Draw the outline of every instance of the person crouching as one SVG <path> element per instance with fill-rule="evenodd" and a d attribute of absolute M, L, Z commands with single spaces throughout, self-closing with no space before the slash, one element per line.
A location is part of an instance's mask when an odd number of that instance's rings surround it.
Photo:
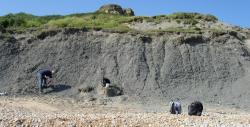
<path fill-rule="evenodd" d="M 53 83 L 52 82 L 52 76 L 54 72 L 52 69 L 52 71 L 47 69 L 40 69 L 39 71 L 38 69 L 37 76 L 37 84 L 39 89 L 39 93 L 43 93 L 43 89 L 46 88 L 48 88 L 49 84 Z"/>
<path fill-rule="evenodd" d="M 173 114 L 181 114 L 182 113 L 182 109 L 181 104 L 179 101 L 175 101 L 171 100 L 170 105 L 170 113 Z"/>

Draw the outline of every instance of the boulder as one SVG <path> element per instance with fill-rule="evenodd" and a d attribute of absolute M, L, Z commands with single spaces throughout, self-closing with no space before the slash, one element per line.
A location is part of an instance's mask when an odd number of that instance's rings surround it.
<path fill-rule="evenodd" d="M 134 16 L 134 12 L 131 8 L 123 9 L 120 5 L 112 4 L 107 4 L 109 5 L 105 5 L 101 6 L 99 10 L 96 11 L 100 13 L 117 14 L 120 15 Z"/>
<path fill-rule="evenodd" d="M 116 14 L 123 15 L 124 13 L 124 12 L 121 6 L 114 4 L 107 4 L 109 5 L 104 5 L 100 7 L 100 9 L 96 12 L 105 13 L 112 14 Z"/>
<path fill-rule="evenodd" d="M 107 91 L 106 92 L 106 96 L 110 97 L 119 96 L 123 94 L 123 92 L 121 88 L 115 86 L 111 86 L 106 89 Z"/>
<path fill-rule="evenodd" d="M 115 86 L 103 87 L 100 85 L 99 84 L 97 91 L 98 94 L 106 97 L 111 97 L 123 95 L 123 90 L 120 88 Z"/>

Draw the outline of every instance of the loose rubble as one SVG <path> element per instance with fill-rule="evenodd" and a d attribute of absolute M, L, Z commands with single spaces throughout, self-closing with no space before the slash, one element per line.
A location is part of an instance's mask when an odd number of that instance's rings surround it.
<path fill-rule="evenodd" d="M 103 126 L 101 127 L 110 126 L 131 126 L 154 127 L 190 127 L 188 126 L 197 127 L 222 127 L 220 126 L 228 127 L 226 126 L 235 127 L 246 127 L 250 126 L 250 116 L 248 113 L 240 112 L 218 112 L 218 110 L 206 110 L 201 117 L 197 116 L 189 116 L 185 113 L 180 115 L 172 115 L 166 111 L 158 112 L 147 112 L 132 110 L 134 107 L 130 107 L 128 111 L 124 108 L 117 108 L 112 109 L 107 107 L 100 106 L 96 107 L 80 108 L 64 107 L 64 109 L 55 105 L 48 104 L 44 104 L 34 99 L 12 99 L 0 98 L 0 126 L 6 127 L 11 126 L 52 126 L 79 127 L 77 126 Z M 29 105 L 35 105 L 35 107 L 25 105 L 25 103 L 29 103 Z M 40 108 L 49 109 L 47 110 L 39 110 L 39 106 Z M 94 110 L 89 110 L 92 108 L 97 108 Z M 59 110 L 50 110 L 56 108 Z"/>

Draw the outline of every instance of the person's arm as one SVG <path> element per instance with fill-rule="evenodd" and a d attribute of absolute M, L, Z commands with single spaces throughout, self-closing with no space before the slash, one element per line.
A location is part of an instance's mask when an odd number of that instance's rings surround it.
<path fill-rule="evenodd" d="M 106 83 L 105 87 L 108 88 L 110 85 L 110 83 Z"/>
<path fill-rule="evenodd" d="M 172 105 L 173 107 L 173 102 L 171 101 L 169 104 L 169 112 L 172 113 L 173 108 Z"/>
<path fill-rule="evenodd" d="M 47 81 L 47 85 L 51 85 L 53 82 L 52 78 L 48 76 L 45 75 L 45 77 Z"/>

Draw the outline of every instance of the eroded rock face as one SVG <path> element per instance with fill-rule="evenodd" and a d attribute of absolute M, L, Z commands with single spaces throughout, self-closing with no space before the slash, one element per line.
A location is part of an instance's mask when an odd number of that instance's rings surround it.
<path fill-rule="evenodd" d="M 113 14 L 126 15 L 130 16 L 134 16 L 134 12 L 131 8 L 125 9 L 123 9 L 120 5 L 112 4 L 107 4 L 109 5 L 105 5 L 101 6 L 99 10 L 97 10 L 97 12 L 104 13 Z"/>
<path fill-rule="evenodd" d="M 82 86 L 90 86 L 97 87 L 101 82 L 103 77 L 108 77 L 114 84 L 123 89 L 124 95 L 134 95 L 143 98 L 147 97 L 152 99 L 159 98 L 176 98 L 217 102 L 228 102 L 233 103 L 232 98 L 242 99 L 244 98 L 231 96 L 232 84 L 246 74 L 249 63 L 249 53 L 246 46 L 242 44 L 242 40 L 229 34 L 220 35 L 206 34 L 199 35 L 195 34 L 175 34 L 149 35 L 122 33 L 112 33 L 100 31 L 69 30 L 65 29 L 52 34 L 46 34 L 41 38 L 37 38 L 35 34 L 30 33 L 16 34 L 12 37 L 0 38 L 0 70 L 0 81 L 1 90 L 16 93 L 31 93 L 35 85 L 35 75 L 37 70 L 41 68 L 49 68 L 58 70 L 55 75 L 56 83 L 72 86 L 71 89 L 56 93 L 59 95 L 76 95 L 78 91 L 73 89 Z M 249 96 L 248 92 L 244 97 Z"/>

